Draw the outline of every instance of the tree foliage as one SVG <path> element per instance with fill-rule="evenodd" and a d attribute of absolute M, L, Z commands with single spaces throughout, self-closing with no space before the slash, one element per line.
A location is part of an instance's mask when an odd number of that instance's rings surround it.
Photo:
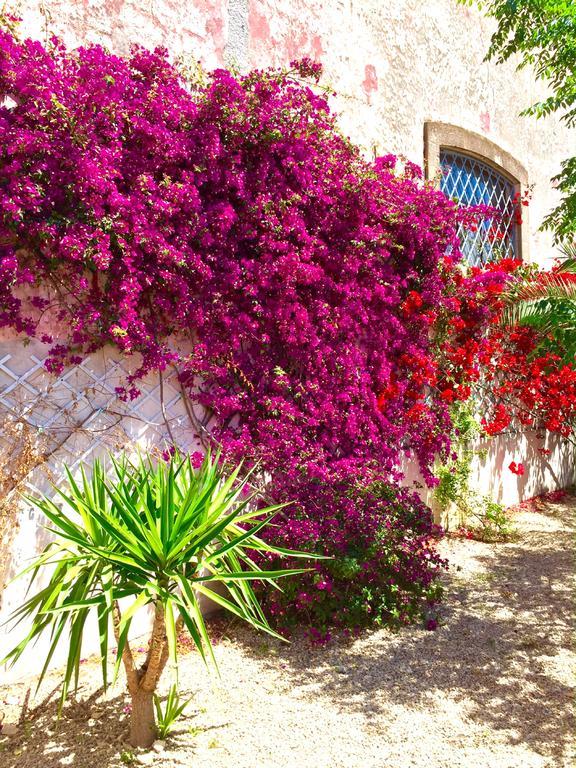
<path fill-rule="evenodd" d="M 551 92 L 548 97 L 529 106 L 522 114 L 544 117 L 553 113 L 560 113 L 561 119 L 572 129 L 576 124 L 576 3 L 572 0 L 459 0 L 468 5 L 477 4 L 486 14 L 497 22 L 498 27 L 492 36 L 487 58 L 500 63 L 519 56 L 518 68 L 532 67 L 537 78 L 547 83 Z M 561 203 L 546 217 L 543 226 L 554 231 L 556 240 L 560 241 L 572 238 L 576 235 L 576 156 L 571 156 L 562 162 L 561 172 L 552 179 L 563 196 Z"/>

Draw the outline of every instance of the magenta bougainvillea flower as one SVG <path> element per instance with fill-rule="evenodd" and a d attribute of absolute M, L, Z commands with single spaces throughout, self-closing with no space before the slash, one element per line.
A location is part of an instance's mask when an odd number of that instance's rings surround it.
<path fill-rule="evenodd" d="M 241 77 L 216 69 L 202 86 L 183 79 L 164 50 L 136 49 L 125 59 L 95 45 L 69 51 L 56 39 L 47 47 L 0 31 L 0 325 L 48 344 L 48 368 L 56 373 L 108 344 L 139 361 L 136 371 L 117 393 L 122 399 L 138 398 L 140 378 L 173 365 L 192 400 L 213 416 L 209 431 L 228 457 L 263 462 L 272 498 L 294 502 L 277 522 L 276 539 L 296 548 L 306 546 L 334 555 L 290 591 L 270 596 L 269 607 L 280 619 L 293 612 L 354 627 L 366 619 L 408 621 L 421 597 L 429 598 L 441 561 L 435 551 L 431 513 L 413 493 L 396 488 L 405 455 L 416 459 L 426 482 L 433 485 L 432 461 L 449 453 L 449 403 L 466 389 L 439 387 L 435 328 L 454 312 L 458 272 L 458 223 L 473 221 L 478 212 L 464 210 L 422 180 L 419 168 L 387 156 L 368 161 L 339 131 L 324 96 L 300 80 L 320 77 L 320 68 L 310 61 L 294 62 L 292 72 L 256 71 Z M 497 274 L 477 279 L 498 286 Z"/>

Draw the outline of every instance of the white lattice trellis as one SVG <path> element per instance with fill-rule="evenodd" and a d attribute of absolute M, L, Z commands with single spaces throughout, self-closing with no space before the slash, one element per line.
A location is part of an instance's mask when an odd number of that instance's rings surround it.
<path fill-rule="evenodd" d="M 131 360 L 103 351 L 89 357 L 80 364 L 70 368 L 57 377 L 49 374 L 44 367 L 45 347 L 34 342 L 25 347 L 20 340 L 0 342 L 0 425 L 8 418 L 23 420 L 35 430 L 42 439 L 47 461 L 32 471 L 25 479 L 24 484 L 29 493 L 45 492 L 62 478 L 64 463 L 74 471 L 82 462 L 89 463 L 97 456 L 131 446 L 147 448 L 173 442 L 189 450 L 197 446 L 188 410 L 192 406 L 184 401 L 176 371 L 172 369 L 148 377 L 140 382 L 141 396 L 125 404 L 117 397 L 116 388 L 126 383 Z M 10 548 L 11 560 L 7 575 L 11 576 L 22 568 L 47 542 L 49 537 L 39 512 L 33 505 L 23 502 Z M 21 602 L 27 585 L 24 581 L 17 581 L 4 591 L 0 614 L 0 622 Z M 12 436 L 0 430 L 0 443 L 10 450 Z M 0 631 L 0 650 L 11 643 Z"/>
<path fill-rule="evenodd" d="M 53 377 L 45 371 L 44 360 L 34 348 L 11 345 L 12 349 L 0 355 L 0 417 L 11 415 L 24 419 L 45 437 L 50 455 L 50 468 L 55 471 L 64 462 L 73 467 L 90 459 L 104 450 L 130 442 L 151 446 L 175 439 L 180 445 L 188 447 L 193 443 L 192 430 L 175 370 L 169 370 L 162 375 L 150 376 L 141 383 L 142 396 L 126 404 L 117 397 L 115 388 L 124 382 L 129 373 L 125 362 L 106 353 L 100 353 L 67 370 L 61 376 Z"/>

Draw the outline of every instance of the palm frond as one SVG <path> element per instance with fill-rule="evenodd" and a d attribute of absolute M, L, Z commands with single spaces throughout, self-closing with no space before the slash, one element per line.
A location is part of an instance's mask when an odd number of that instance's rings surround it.
<path fill-rule="evenodd" d="M 508 290 L 502 297 L 505 304 L 500 316 L 500 326 L 510 328 L 518 326 L 530 327 L 537 333 L 537 339 L 534 354 L 546 351 L 552 351 L 568 363 L 574 362 L 576 347 L 576 243 L 563 246 L 563 259 L 557 267 L 549 272 L 541 273 L 534 279 L 510 285 Z"/>
<path fill-rule="evenodd" d="M 561 270 L 565 272 L 576 273 L 576 241 L 569 243 L 564 243 L 560 249 L 563 255 L 562 261 L 560 266 Z"/>

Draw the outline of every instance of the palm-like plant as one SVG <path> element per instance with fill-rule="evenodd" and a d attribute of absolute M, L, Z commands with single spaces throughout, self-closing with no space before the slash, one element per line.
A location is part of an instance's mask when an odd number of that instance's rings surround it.
<path fill-rule="evenodd" d="M 56 538 L 24 573 L 32 573 L 32 583 L 40 570 L 53 569 L 48 583 L 12 614 L 15 621 L 32 620 L 28 633 L 4 660 L 14 663 L 29 645 L 44 633 L 50 633 L 48 652 L 38 684 L 42 681 L 55 650 L 68 628 L 67 664 L 64 671 L 61 704 L 72 685 L 77 688 L 83 635 L 90 612 L 97 615 L 104 687 L 108 686 L 108 659 L 111 628 L 117 645 L 114 679 L 123 663 L 132 704 L 130 739 L 134 746 L 150 746 L 156 735 L 153 696 L 168 661 L 177 670 L 177 640 L 180 627 L 185 627 L 205 662 L 214 657 L 199 601 L 201 594 L 257 628 L 272 633 L 250 583 L 254 578 L 273 584 L 275 579 L 304 569 L 262 571 L 252 559 L 254 550 L 305 556 L 267 545 L 258 535 L 284 504 L 257 509 L 255 494 L 243 495 L 247 476 L 241 477 L 241 465 L 227 475 L 218 457 L 207 455 L 200 469 L 194 469 L 189 458 L 176 455 L 167 462 L 154 463 L 147 457 L 131 461 L 125 456 L 111 461 L 113 471 L 109 480 L 103 465 L 96 460 L 90 478 L 83 469 L 78 483 L 67 468 L 68 488 L 56 490 L 62 505 L 48 498 L 30 499 L 47 517 Z M 153 620 L 145 662 L 138 667 L 128 638 L 135 613 L 151 605 Z M 210 581 L 226 584 L 225 597 L 210 586 Z"/>
<path fill-rule="evenodd" d="M 563 358 L 566 363 L 573 363 L 576 357 L 576 243 L 563 247 L 563 259 L 556 269 L 538 275 L 537 279 L 531 279 L 512 285 L 505 296 L 506 304 L 501 316 L 501 323 L 508 327 L 519 326 L 530 326 L 538 333 L 539 341 L 537 349 L 541 351 L 551 351 Z"/>

